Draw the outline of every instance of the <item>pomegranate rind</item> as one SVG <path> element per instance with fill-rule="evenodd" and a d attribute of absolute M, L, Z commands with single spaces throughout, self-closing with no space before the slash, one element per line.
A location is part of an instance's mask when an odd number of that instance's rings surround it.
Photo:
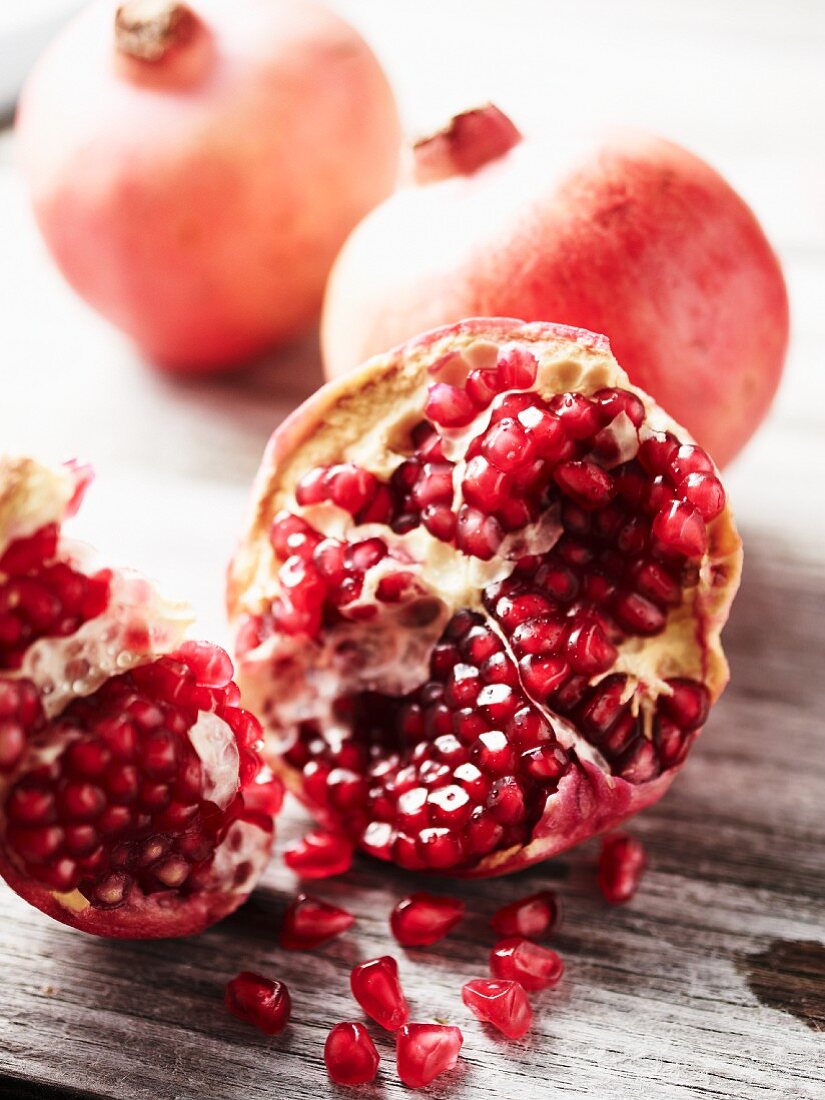
<path fill-rule="evenodd" d="M 4 843 L 0 843 L 0 875 L 15 892 L 51 918 L 86 932 L 111 938 L 164 938 L 195 934 L 231 913 L 246 900 L 270 858 L 274 834 L 270 813 L 250 804 L 247 815 L 232 821 L 214 852 L 212 872 L 202 888 L 183 895 L 171 890 L 146 895 L 135 882 L 127 903 L 118 908 L 97 909 L 77 890 L 61 892 L 34 882 L 10 857 Z M 34 683 L 46 719 L 57 718 L 72 701 L 93 694 L 107 679 L 180 650 L 193 617 L 186 603 L 167 601 L 148 580 L 131 570 L 113 570 L 107 608 L 66 637 L 40 636 L 27 650 L 20 668 L 0 670 L 0 680 L 28 679 Z M 27 538 L 48 525 L 59 527 L 73 514 L 90 478 L 88 469 L 71 463 L 53 468 L 27 456 L 0 456 L 0 556 L 15 540 Z M 90 550 L 65 538 L 61 529 L 55 559 L 84 567 Z M 0 774 L 0 838 L 5 836 L 6 822 L 3 810 L 7 791 L 28 761 L 26 749 L 15 770 Z M 221 718 L 200 710 L 198 721 L 205 718 L 222 729 L 228 742 L 234 747 L 234 734 Z M 220 777 L 226 803 L 240 787 L 240 775 Z M 193 744 L 209 776 L 210 764 L 193 739 Z M 233 759 L 238 765 L 238 753 L 235 747 Z"/>
<path fill-rule="evenodd" d="M 572 389 L 587 396 L 604 387 L 617 387 L 635 394 L 644 404 L 647 428 L 672 432 L 685 444 L 692 437 L 629 379 L 612 355 L 608 338 L 582 329 L 547 323 L 526 323 L 510 318 L 474 318 L 432 331 L 372 359 L 356 371 L 329 382 L 283 422 L 271 437 L 255 480 L 247 523 L 228 571 L 227 605 L 230 622 L 237 631 L 247 617 L 262 613 L 278 594 L 277 565 L 268 536 L 276 512 L 294 505 L 294 489 L 306 471 L 350 460 L 381 474 L 392 433 L 421 419 L 429 385 L 440 379 L 454 383 L 468 373 L 475 353 L 515 342 L 529 349 L 539 362 L 535 391 L 545 399 Z M 682 605 L 670 612 L 664 632 L 651 638 L 634 638 L 622 645 L 614 670 L 629 672 L 642 667 L 655 681 L 683 675 L 703 683 L 714 703 L 730 677 L 720 639 L 741 575 L 742 547 L 728 504 L 707 526 L 708 547 L 701 561 L 698 583 L 687 591 Z M 547 858 L 613 826 L 658 800 L 666 792 L 680 765 L 670 768 L 655 779 L 634 785 L 583 759 L 580 768 L 564 776 L 548 801 L 528 844 L 494 851 L 472 867 L 453 871 L 470 877 L 507 873 Z M 302 796 L 300 776 L 278 757 L 278 740 L 270 717 L 273 693 L 283 697 L 297 685 L 271 682 L 272 649 L 268 642 L 238 655 L 238 677 L 246 698 L 262 719 L 269 735 L 268 760 L 298 797 Z"/>

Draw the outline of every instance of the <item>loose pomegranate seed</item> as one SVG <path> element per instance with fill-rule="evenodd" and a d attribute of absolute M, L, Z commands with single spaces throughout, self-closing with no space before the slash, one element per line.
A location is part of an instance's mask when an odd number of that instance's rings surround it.
<path fill-rule="evenodd" d="M 525 990 L 534 991 L 550 987 L 558 983 L 564 971 L 563 961 L 554 950 L 533 943 L 529 940 L 521 937 L 511 937 L 498 942 L 490 953 L 490 970 L 494 978 L 518 982 Z"/>
<path fill-rule="evenodd" d="M 462 989 L 462 1000 L 478 1019 L 491 1024 L 509 1039 L 517 1039 L 523 1037 L 531 1027 L 533 1020 L 532 1011 L 524 988 L 517 981 L 493 979 L 476 979 L 465 984 Z"/>
<path fill-rule="evenodd" d="M 644 849 L 640 841 L 622 833 L 616 833 L 603 838 L 598 867 L 598 883 L 605 900 L 614 905 L 622 904 L 630 900 L 637 890 L 647 862 Z"/>
<path fill-rule="evenodd" d="M 523 937 L 536 938 L 554 931 L 560 923 L 560 908 L 556 895 L 550 891 L 541 891 L 510 903 L 497 911 L 491 919 L 492 928 L 501 937 Z"/>
<path fill-rule="evenodd" d="M 350 983 L 353 995 L 364 1012 L 386 1030 L 394 1031 L 407 1022 L 409 1015 L 409 1009 L 401 987 L 396 960 L 389 955 L 363 962 L 351 971 Z"/>
<path fill-rule="evenodd" d="M 455 1067 L 463 1041 L 462 1033 L 458 1027 L 446 1025 L 413 1023 L 404 1025 L 397 1033 L 396 1046 L 397 1072 L 400 1080 L 409 1088 L 424 1088 L 439 1076 Z"/>
<path fill-rule="evenodd" d="M 341 934 L 354 924 L 356 918 L 347 911 L 305 894 L 299 894 L 285 912 L 281 928 L 280 939 L 281 946 L 290 950 L 310 950 Z"/>
<path fill-rule="evenodd" d="M 353 859 L 353 846 L 342 834 L 320 829 L 308 833 L 296 844 L 284 851 L 284 862 L 293 871 L 306 879 L 320 879 L 344 873 L 350 869 Z"/>
<path fill-rule="evenodd" d="M 430 946 L 445 937 L 463 918 L 465 910 L 465 904 L 458 899 L 421 892 L 417 892 L 395 905 L 390 918 L 390 925 L 393 936 L 403 947 Z"/>
<path fill-rule="evenodd" d="M 324 1058 L 328 1076 L 333 1083 L 344 1086 L 355 1086 L 372 1082 L 378 1073 L 379 1057 L 373 1041 L 363 1024 L 355 1022 L 344 1022 L 334 1026 L 329 1033 L 325 1043 Z"/>
<path fill-rule="evenodd" d="M 283 982 L 266 978 L 253 972 L 244 971 L 226 984 L 225 991 L 225 1006 L 232 1015 L 256 1027 L 267 1035 L 278 1035 L 287 1024 L 291 1013 L 291 998 L 288 988 Z"/>

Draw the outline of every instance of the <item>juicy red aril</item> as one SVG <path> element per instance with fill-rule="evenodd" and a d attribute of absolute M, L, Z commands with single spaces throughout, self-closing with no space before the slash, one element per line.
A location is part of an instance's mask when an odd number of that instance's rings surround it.
<path fill-rule="evenodd" d="M 560 910 L 557 896 L 550 891 L 541 891 L 510 903 L 497 911 L 491 919 L 492 928 L 499 936 L 506 937 L 516 936 L 534 938 L 545 935 L 557 928 L 560 920 Z"/>
<path fill-rule="evenodd" d="M 472 400 L 462 389 L 445 383 L 435 383 L 430 389 L 425 409 L 425 415 L 435 423 L 447 428 L 467 426 L 476 416 L 477 410 Z"/>
<path fill-rule="evenodd" d="M 0 670 L 19 668 L 26 650 L 40 638 L 67 636 L 74 633 L 86 622 L 102 614 L 109 602 L 111 574 L 107 569 L 90 576 L 77 571 L 68 562 L 55 559 L 58 552 L 58 531 L 56 525 L 50 525 L 30 536 L 12 543 L 0 559 Z"/>
<path fill-rule="evenodd" d="M 704 522 L 699 511 L 686 501 L 673 501 L 658 512 L 653 522 L 652 531 L 666 549 L 689 558 L 701 557 L 707 547 L 707 535 Z"/>
<path fill-rule="evenodd" d="M 523 1037 L 531 1027 L 533 1020 L 532 1011 L 525 990 L 517 981 L 493 979 L 476 979 L 465 984 L 462 989 L 462 1000 L 477 1018 L 492 1025 L 509 1039 L 517 1039 Z"/>
<path fill-rule="evenodd" d="M 556 952 L 521 937 L 512 937 L 499 941 L 490 953 L 490 970 L 493 977 L 497 979 L 517 981 L 525 990 L 535 991 L 550 987 L 558 983 L 563 973 L 564 968 L 562 960 Z"/>
<path fill-rule="evenodd" d="M 605 900 L 614 905 L 622 904 L 630 900 L 636 892 L 647 862 L 645 852 L 641 842 L 623 833 L 616 833 L 603 838 L 598 864 L 598 883 Z"/>
<path fill-rule="evenodd" d="M 397 963 L 390 955 L 363 962 L 351 971 L 350 983 L 353 995 L 364 1012 L 386 1030 L 394 1031 L 406 1023 L 409 1017 L 409 1009 L 400 984 Z"/>
<path fill-rule="evenodd" d="M 320 879 L 344 873 L 351 868 L 353 857 L 353 846 L 344 835 L 320 829 L 309 833 L 294 845 L 284 851 L 284 862 L 292 871 L 306 879 Z"/>
<path fill-rule="evenodd" d="M 266 978 L 253 972 L 241 972 L 225 986 L 225 1006 L 232 1015 L 256 1027 L 267 1035 L 275 1035 L 281 1032 L 287 1023 L 291 1013 L 291 998 L 288 988 L 283 982 Z"/>
<path fill-rule="evenodd" d="M 395 905 L 390 918 L 390 925 L 393 936 L 403 946 L 430 946 L 445 937 L 463 918 L 465 910 L 465 904 L 458 899 L 421 892 L 417 892 Z"/>
<path fill-rule="evenodd" d="M 414 1023 L 405 1025 L 397 1032 L 396 1045 L 396 1060 L 399 1079 L 409 1088 L 424 1088 L 439 1076 L 455 1067 L 463 1041 L 462 1033 L 458 1027 L 438 1024 L 421 1024 Z"/>
<path fill-rule="evenodd" d="M 374 1080 L 378 1072 L 379 1058 L 374 1042 L 363 1024 L 355 1022 L 344 1022 L 336 1025 L 329 1031 L 324 1048 L 324 1060 L 329 1078 L 335 1084 L 345 1086 L 355 1086 L 369 1083 Z"/>
<path fill-rule="evenodd" d="M 286 910 L 281 926 L 280 937 L 281 946 L 290 950 L 310 950 L 341 934 L 352 926 L 355 922 L 354 916 L 346 910 L 305 894 L 299 894 Z"/>

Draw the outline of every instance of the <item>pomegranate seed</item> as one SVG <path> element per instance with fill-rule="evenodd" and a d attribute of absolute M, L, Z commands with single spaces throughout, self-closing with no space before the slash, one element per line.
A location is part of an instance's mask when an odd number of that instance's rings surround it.
<path fill-rule="evenodd" d="M 666 617 L 662 610 L 653 602 L 640 594 L 633 592 L 620 592 L 612 604 L 612 610 L 621 625 L 631 632 L 639 635 L 648 636 L 656 634 L 663 630 L 666 623 Z"/>
<path fill-rule="evenodd" d="M 692 504 L 707 523 L 720 514 L 725 504 L 725 492 L 719 480 L 711 473 L 697 472 L 690 474 L 677 484 L 676 492 L 678 496 Z"/>
<path fill-rule="evenodd" d="M 615 833 L 603 838 L 598 867 L 598 883 L 605 900 L 614 905 L 622 904 L 630 900 L 637 890 L 647 862 L 644 849 L 640 841 L 623 833 Z"/>
<path fill-rule="evenodd" d="M 584 507 L 593 508 L 606 504 L 615 494 L 615 485 L 610 475 L 595 463 L 583 461 L 568 461 L 557 466 L 553 475 L 558 485 Z"/>
<path fill-rule="evenodd" d="M 344 1022 L 336 1025 L 329 1031 L 324 1048 L 324 1058 L 328 1076 L 333 1083 L 344 1086 L 355 1086 L 372 1082 L 378 1073 L 379 1057 L 373 1041 L 363 1024 L 355 1022 Z"/>
<path fill-rule="evenodd" d="M 476 415 L 477 410 L 472 400 L 465 391 L 447 383 L 435 383 L 430 386 L 425 408 L 425 415 L 434 422 L 448 428 L 459 428 L 468 426 Z"/>
<path fill-rule="evenodd" d="M 491 919 L 492 928 L 500 937 L 523 937 L 534 938 L 542 936 L 558 928 L 560 921 L 560 910 L 557 896 L 550 891 L 541 891 L 510 903 L 497 911 Z"/>
<path fill-rule="evenodd" d="M 447 828 L 433 827 L 420 830 L 417 845 L 418 854 L 425 866 L 434 869 L 446 869 L 457 865 L 462 862 L 465 854 L 461 837 Z"/>
<path fill-rule="evenodd" d="M 514 825 L 523 820 L 526 810 L 524 792 L 521 786 L 513 775 L 495 780 L 486 802 L 487 808 L 495 819 L 503 825 Z"/>
<path fill-rule="evenodd" d="M 533 1020 L 532 1011 L 525 990 L 517 981 L 493 979 L 476 979 L 465 984 L 462 989 L 462 1000 L 478 1019 L 491 1024 L 509 1039 L 517 1039 L 523 1037 L 531 1027 Z"/>
<path fill-rule="evenodd" d="M 707 453 L 700 447 L 690 444 L 683 444 L 676 449 L 669 459 L 667 472 L 675 485 L 690 475 L 699 473 L 708 474 L 714 474 L 714 465 Z"/>
<path fill-rule="evenodd" d="M 550 403 L 550 408 L 561 421 L 566 434 L 574 440 L 581 440 L 593 435 L 601 425 L 600 408 L 583 395 L 576 393 L 566 393 L 554 397 Z"/>
<path fill-rule="evenodd" d="M 499 548 L 503 538 L 503 532 L 500 524 L 493 516 L 487 515 L 477 509 L 462 505 L 457 516 L 456 542 L 459 549 L 466 554 L 485 560 L 491 559 Z"/>
<path fill-rule="evenodd" d="M 506 503 L 508 496 L 510 483 L 507 474 L 493 465 L 482 455 L 476 455 L 467 465 L 462 484 L 462 492 L 466 503 L 483 510 L 496 511 Z"/>
<path fill-rule="evenodd" d="M 305 894 L 299 894 L 286 910 L 281 927 L 280 940 L 281 946 L 290 950 L 310 950 L 341 934 L 355 923 L 355 917 L 345 909 L 334 906 Z"/>
<path fill-rule="evenodd" d="M 517 470 L 531 462 L 536 456 L 536 448 L 530 436 L 516 419 L 505 417 L 490 427 L 482 443 L 482 453 L 491 464 L 506 473 Z"/>
<path fill-rule="evenodd" d="M 707 535 L 704 523 L 700 514 L 691 504 L 683 501 L 675 501 L 658 512 L 653 521 L 652 529 L 657 538 L 669 549 L 677 553 L 683 554 L 687 557 L 701 557 L 707 549 Z"/>
<path fill-rule="evenodd" d="M 232 1015 L 256 1027 L 267 1035 L 278 1035 L 287 1024 L 291 1013 L 291 998 L 288 988 L 283 982 L 266 978 L 253 972 L 244 971 L 226 984 L 225 991 L 225 1007 Z"/>
<path fill-rule="evenodd" d="M 481 408 L 486 408 L 497 394 L 503 387 L 503 381 L 499 377 L 496 371 L 476 368 L 469 372 L 465 385 L 466 391 L 475 405 Z"/>
<path fill-rule="evenodd" d="M 570 667 L 562 657 L 547 657 L 536 655 L 529 655 L 519 660 L 519 667 L 525 686 L 534 697 L 544 701 L 562 684 L 569 675 Z"/>
<path fill-rule="evenodd" d="M 377 478 L 371 473 L 351 463 L 330 467 L 323 480 L 330 500 L 338 506 L 354 515 L 367 506 L 374 496 L 378 487 Z"/>
<path fill-rule="evenodd" d="M 704 725 L 708 715 L 710 704 L 708 693 L 704 685 L 686 678 L 675 678 L 666 682 L 672 690 L 672 694 L 659 696 L 659 708 L 684 730 L 692 731 Z"/>
<path fill-rule="evenodd" d="M 542 459 L 553 461 L 563 456 L 568 444 L 567 436 L 559 418 L 548 410 L 533 406 L 520 412 L 517 418 L 522 427 L 526 429 L 535 448 L 535 453 Z"/>
<path fill-rule="evenodd" d="M 526 390 L 534 385 L 537 377 L 538 364 L 534 355 L 517 344 L 508 344 L 501 348 L 497 357 L 497 371 L 502 383 L 502 388 L 509 389 Z"/>
<path fill-rule="evenodd" d="M 455 1067 L 464 1038 L 459 1028 L 450 1025 L 413 1023 L 404 1025 L 397 1033 L 396 1048 L 397 1070 L 399 1078 L 408 1088 L 424 1088 L 439 1076 Z"/>
<path fill-rule="evenodd" d="M 395 1031 L 409 1020 L 409 1008 L 401 987 L 396 960 L 389 955 L 363 962 L 352 970 L 350 982 L 353 995 L 364 1012 L 386 1030 Z"/>
<path fill-rule="evenodd" d="M 430 792 L 427 799 L 430 820 L 433 825 L 441 826 L 453 829 L 460 829 L 468 820 L 472 807 L 469 795 L 464 787 L 450 784 Z M 448 770 L 448 775 L 452 773 Z"/>
<path fill-rule="evenodd" d="M 608 423 L 621 413 L 626 414 L 635 427 L 639 428 L 645 419 L 645 409 L 643 403 L 636 395 L 624 390 L 606 388 L 598 391 L 593 395 L 593 400 L 600 406 L 604 423 Z"/>
<path fill-rule="evenodd" d="M 481 771 L 491 776 L 504 776 L 513 770 L 515 756 L 506 736 L 502 731 L 494 730 L 482 734 L 471 749 L 471 758 Z"/>
<path fill-rule="evenodd" d="M 521 937 L 511 937 L 498 942 L 490 953 L 490 970 L 494 978 L 518 982 L 525 990 L 536 991 L 556 985 L 562 976 L 564 968 L 562 960 L 555 951 L 533 943 L 529 940 Z"/>
<path fill-rule="evenodd" d="M 353 859 L 353 845 L 341 834 L 319 829 L 306 834 L 299 842 L 284 851 L 284 863 L 294 872 L 306 879 L 320 879 L 344 873 L 350 869 Z"/>
<path fill-rule="evenodd" d="M 590 620 L 584 622 L 572 631 L 567 642 L 567 655 L 571 666 L 576 672 L 591 675 L 607 671 L 615 662 L 619 653 L 606 636 L 598 622 Z"/>
<path fill-rule="evenodd" d="M 390 923 L 391 931 L 398 943 L 405 947 L 420 946 L 431 946 L 446 936 L 463 918 L 465 910 L 465 904 L 458 899 L 444 896 L 437 896 L 424 892 L 416 892 L 396 905 L 391 914 Z"/>
<path fill-rule="evenodd" d="M 677 452 L 679 445 L 675 437 L 669 433 L 655 433 L 640 444 L 637 457 L 644 469 L 655 475 L 660 475 L 669 469 L 671 460 Z"/>

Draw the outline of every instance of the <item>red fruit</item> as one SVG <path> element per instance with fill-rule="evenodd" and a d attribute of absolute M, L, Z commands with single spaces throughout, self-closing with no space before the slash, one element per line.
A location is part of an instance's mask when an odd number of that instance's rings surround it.
<path fill-rule="evenodd" d="M 418 187 L 403 187 L 372 212 L 351 235 L 333 269 L 325 300 L 322 335 L 327 374 L 333 378 L 424 330 L 485 314 L 542 322 L 550 318 L 607 335 L 632 381 L 652 394 L 724 466 L 739 451 L 763 419 L 780 379 L 788 336 L 788 302 L 780 266 L 751 210 L 713 169 L 686 150 L 654 136 L 615 134 L 573 161 L 554 139 L 525 140 L 497 108 L 489 106 L 459 114 L 445 129 L 415 147 Z"/>
<path fill-rule="evenodd" d="M 131 336 L 147 356 L 169 370 L 205 370 L 239 362 L 295 335 L 312 322 L 320 307 L 324 283 L 337 251 L 358 220 L 391 191 L 396 179 L 400 129 L 391 89 L 373 54 L 354 29 L 320 5 L 279 0 L 237 0 L 229 5 L 210 0 L 129 1 L 119 6 L 92 4 L 70 23 L 37 65 L 22 94 L 18 130 L 20 151 L 39 226 L 63 274 L 88 303 Z"/>
<path fill-rule="evenodd" d="M 370 854 L 412 870 L 431 869 L 466 875 L 501 874 L 551 856 L 629 817 L 662 796 L 728 677 L 718 638 L 739 579 L 740 545 L 727 506 L 710 521 L 680 494 L 682 484 L 711 461 L 621 372 L 602 337 L 557 326 L 481 319 L 427 334 L 320 391 L 276 432 L 265 456 L 250 524 L 229 574 L 228 605 L 238 636 L 239 673 L 247 701 L 268 720 L 267 760 L 283 772 L 321 822 Z M 318 497 L 345 468 L 350 484 L 368 485 L 387 502 L 383 518 L 361 522 L 349 505 Z M 472 421 L 457 398 L 478 370 L 491 377 L 472 386 Z M 456 522 L 436 527 L 426 521 L 428 508 L 442 508 Z M 686 513 L 674 523 L 661 519 L 676 506 Z M 424 416 L 434 394 L 438 423 Z M 506 479 L 503 491 L 489 471 Z"/>
<path fill-rule="evenodd" d="M 328 1075 L 333 1083 L 345 1086 L 354 1086 L 372 1082 L 378 1073 L 379 1057 L 373 1041 L 363 1024 L 355 1022 L 346 1022 L 335 1025 L 328 1034 L 325 1044 L 324 1057 Z"/>
<path fill-rule="evenodd" d="M 306 834 L 299 842 L 284 851 L 284 861 L 289 868 L 301 877 L 307 879 L 320 879 L 344 873 L 351 868 L 353 857 L 353 848 L 351 843 L 341 834 L 319 829 Z"/>
<path fill-rule="evenodd" d="M 430 946 L 443 938 L 464 918 L 465 904 L 458 899 L 434 895 L 424 892 L 416 892 L 396 905 L 391 914 L 390 923 L 392 934 L 401 945 L 406 947 L 419 946 Z"/>
<path fill-rule="evenodd" d="M 560 911 L 558 899 L 552 891 L 541 891 L 535 894 L 519 899 L 499 909 L 491 919 L 492 928 L 500 936 L 511 937 L 516 936 L 534 938 L 543 936 L 556 929 L 560 922 Z"/>
<path fill-rule="evenodd" d="M 234 910 L 250 894 L 268 859 L 283 786 L 260 768 L 261 727 L 254 717 L 237 706 L 239 694 L 228 655 L 216 646 L 182 640 L 188 617 L 181 606 L 166 604 L 147 581 L 132 573 L 106 570 L 90 574 L 60 534 L 61 521 L 78 507 L 89 472 L 72 465 L 52 471 L 29 459 L 0 459 L 0 776 L 0 873 L 18 894 L 59 921 L 102 936 L 146 938 L 194 934 Z"/>
<path fill-rule="evenodd" d="M 645 851 L 640 841 L 623 833 L 615 833 L 603 838 L 598 865 L 598 883 L 605 900 L 614 905 L 622 904 L 630 900 L 636 892 L 647 863 Z"/>
<path fill-rule="evenodd" d="M 462 1000 L 478 1019 L 491 1024 L 509 1039 L 516 1039 L 523 1037 L 531 1027 L 533 1020 L 532 1011 L 525 990 L 516 980 L 476 979 L 465 984 L 462 989 Z"/>
<path fill-rule="evenodd" d="M 394 1031 L 407 1022 L 409 1015 L 409 1009 L 400 984 L 397 963 L 391 956 L 385 956 L 362 963 L 351 971 L 350 983 L 353 995 L 363 1011 L 385 1029 Z"/>
<path fill-rule="evenodd" d="M 285 911 L 281 927 L 280 938 L 281 947 L 291 950 L 310 950 L 343 933 L 355 923 L 355 917 L 348 911 L 302 893 L 298 895 Z"/>
<path fill-rule="evenodd" d="M 517 936 L 502 940 L 494 946 L 490 954 L 490 970 L 493 978 L 516 981 L 526 990 L 532 991 L 540 990 L 557 984 L 563 973 L 564 968 L 562 960 L 555 951 Z"/>
<path fill-rule="evenodd" d="M 291 1012 L 291 998 L 288 988 L 283 982 L 269 979 L 252 972 L 241 972 L 225 986 L 225 1006 L 231 1014 L 256 1027 L 267 1035 L 275 1035 L 280 1033 L 288 1022 Z"/>
<path fill-rule="evenodd" d="M 397 1069 L 400 1080 L 409 1088 L 424 1088 L 437 1077 L 455 1067 L 463 1041 L 462 1033 L 458 1027 L 438 1024 L 413 1024 L 405 1024 L 397 1033 L 396 1046 Z"/>

